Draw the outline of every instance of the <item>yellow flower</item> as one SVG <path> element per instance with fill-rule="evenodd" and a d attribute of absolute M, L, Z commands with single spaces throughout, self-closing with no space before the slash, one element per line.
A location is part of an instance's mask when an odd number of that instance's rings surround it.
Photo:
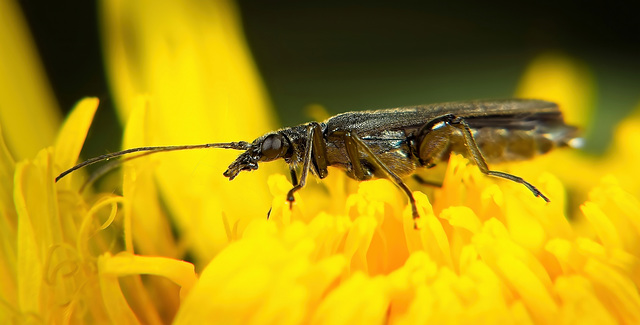
<path fill-rule="evenodd" d="M 291 185 L 272 163 L 229 183 L 219 174 L 237 153 L 223 150 L 156 154 L 124 163 L 121 194 L 77 191 L 86 177 L 80 171 L 54 184 L 54 176 L 75 163 L 99 101 L 89 98 L 79 102 L 53 139 L 20 141 L 20 129 L 0 133 L 0 175 L 1 189 L 0 322 L 39 323 L 275 323 L 279 324 L 426 323 L 640 323 L 640 190 L 635 166 L 640 158 L 640 116 L 633 116 L 620 124 L 612 150 L 603 158 L 586 158 L 570 150 L 554 152 L 535 161 L 499 166 L 531 181 L 553 200 L 547 205 L 517 184 L 484 176 L 462 156 L 454 155 L 445 169 L 443 187 L 437 190 L 412 184 L 420 215 L 419 230 L 415 230 L 406 197 L 387 179 L 356 183 L 334 168 L 322 183 L 312 183 L 297 194 L 292 210 L 285 198 Z M 232 5 L 226 2 L 147 2 L 103 1 L 102 8 L 108 69 L 125 128 L 124 147 L 253 139 L 274 126 L 267 102 L 242 41 Z M 579 112 L 589 105 L 590 80 L 584 67 L 565 57 L 547 54 L 533 61 L 517 94 L 562 102 L 570 120 L 583 126 L 587 121 Z M 11 150 L 16 145 L 40 148 L 38 154 Z M 567 187 L 572 198 L 581 198 L 582 205 L 565 200 Z"/>

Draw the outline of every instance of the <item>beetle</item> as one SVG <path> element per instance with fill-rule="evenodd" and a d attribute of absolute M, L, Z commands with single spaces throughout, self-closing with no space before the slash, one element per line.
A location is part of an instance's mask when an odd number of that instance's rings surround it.
<path fill-rule="evenodd" d="M 488 164 L 529 159 L 558 147 L 570 145 L 577 136 L 577 128 L 566 124 L 557 105 L 550 101 L 527 99 L 507 99 L 454 102 L 379 110 L 347 112 L 331 117 L 323 122 L 311 122 L 270 132 L 249 143 L 244 141 L 175 146 L 138 147 L 95 157 L 68 169 L 56 177 L 56 181 L 78 169 L 97 162 L 132 153 L 143 152 L 140 156 L 158 152 L 208 148 L 218 148 L 244 150 L 229 166 L 223 175 L 232 181 L 240 172 L 258 169 L 259 163 L 282 159 L 289 165 L 293 186 L 286 197 L 291 206 L 294 201 L 294 193 L 305 186 L 309 172 L 322 179 L 328 175 L 328 166 L 340 168 L 350 177 L 358 181 L 363 181 L 375 178 L 389 178 L 406 194 L 411 206 L 414 222 L 419 217 L 414 197 L 403 179 L 423 167 L 430 168 L 441 162 L 447 162 L 451 153 L 463 154 L 479 167 L 480 171 L 486 175 L 505 179 L 522 184 L 537 197 L 549 202 L 548 198 L 530 183 L 515 175 L 489 169 Z"/>

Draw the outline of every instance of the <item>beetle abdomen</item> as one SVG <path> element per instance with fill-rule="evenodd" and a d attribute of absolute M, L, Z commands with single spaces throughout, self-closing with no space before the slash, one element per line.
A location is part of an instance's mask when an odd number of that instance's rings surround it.
<path fill-rule="evenodd" d="M 556 148 L 567 146 L 572 140 L 576 138 L 576 128 L 563 125 L 554 129 L 544 130 L 539 129 L 525 130 L 516 129 L 494 128 L 487 127 L 471 130 L 474 138 L 482 154 L 488 163 L 495 163 L 525 160 L 531 159 L 538 155 L 544 154 Z M 450 140 L 450 152 L 455 152 L 468 156 L 469 152 L 461 132 L 453 131 Z"/>

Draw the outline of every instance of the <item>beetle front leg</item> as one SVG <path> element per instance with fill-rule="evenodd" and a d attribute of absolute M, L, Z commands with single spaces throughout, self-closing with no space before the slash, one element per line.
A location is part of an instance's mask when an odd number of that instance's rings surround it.
<path fill-rule="evenodd" d="M 294 186 L 298 185 L 298 181 L 296 169 L 291 165 L 289 168 L 290 170 L 291 181 L 293 186 Z"/>
<path fill-rule="evenodd" d="M 287 194 L 287 200 L 289 203 L 291 209 L 294 201 L 295 201 L 294 194 L 297 191 L 301 189 L 305 186 L 312 159 L 312 155 L 314 143 L 314 134 L 316 127 L 317 123 L 310 123 L 307 127 L 305 153 L 304 151 L 303 164 L 302 169 L 299 181 Z M 291 169 L 293 170 L 292 179 L 295 174 L 295 170 Z"/>

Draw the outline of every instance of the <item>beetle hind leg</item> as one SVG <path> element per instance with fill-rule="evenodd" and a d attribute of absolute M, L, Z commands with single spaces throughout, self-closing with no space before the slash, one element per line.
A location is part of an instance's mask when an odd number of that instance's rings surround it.
<path fill-rule="evenodd" d="M 551 201 L 540 191 L 533 185 L 522 178 L 508 173 L 490 170 L 470 130 L 469 126 L 464 119 L 451 116 L 450 117 L 448 124 L 460 130 L 462 133 L 469 152 L 478 166 L 481 172 L 490 176 L 506 179 L 523 185 L 537 197 L 541 197 L 546 203 Z"/>
<path fill-rule="evenodd" d="M 519 183 L 523 185 L 528 189 L 537 197 L 541 197 L 546 203 L 551 201 L 539 190 L 533 185 L 522 178 L 514 175 L 502 172 L 488 170 L 483 172 L 481 167 L 482 172 L 488 175 L 505 179 L 510 180 L 514 182 Z"/>

